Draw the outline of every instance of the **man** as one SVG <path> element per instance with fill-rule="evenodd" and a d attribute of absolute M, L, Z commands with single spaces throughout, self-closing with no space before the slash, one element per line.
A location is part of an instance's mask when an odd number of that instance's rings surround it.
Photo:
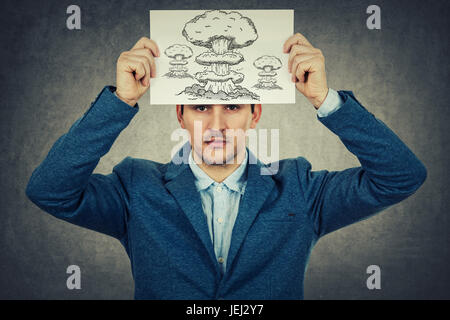
<path fill-rule="evenodd" d="M 350 91 L 335 91 L 327 87 L 324 58 L 320 50 L 313 47 L 303 35 L 295 34 L 284 43 L 284 52 L 289 54 L 289 70 L 297 88 L 317 110 L 319 120 L 340 138 L 349 151 L 357 156 L 362 166 L 339 171 L 312 171 L 310 163 L 302 157 L 278 161 L 278 170 L 271 175 L 260 173 L 267 166 L 258 161 L 248 149 L 237 143 L 239 136 L 226 133 L 232 128 L 242 132 L 255 127 L 261 116 L 261 105 L 180 105 L 175 108 L 180 125 L 190 133 L 190 142 L 176 154 L 183 160 L 180 165 L 172 161 L 166 164 L 128 157 L 118 164 L 110 175 L 92 174 L 101 157 L 108 152 L 114 141 L 138 111 L 137 101 L 147 91 L 156 72 L 154 60 L 160 53 L 156 43 L 144 37 L 129 51 L 122 53 L 117 63 L 117 88 L 106 87 L 84 115 L 74 123 L 68 132 L 58 139 L 46 158 L 32 174 L 25 193 L 39 207 L 58 218 L 113 236 L 123 244 L 130 258 L 135 285 L 135 299 L 302 299 L 304 275 L 310 251 L 319 238 L 333 231 L 368 217 L 412 195 L 426 180 L 426 168 L 399 138 L 384 124 L 378 120 L 361 105 Z M 202 136 L 193 140 L 196 123 L 200 125 Z"/>

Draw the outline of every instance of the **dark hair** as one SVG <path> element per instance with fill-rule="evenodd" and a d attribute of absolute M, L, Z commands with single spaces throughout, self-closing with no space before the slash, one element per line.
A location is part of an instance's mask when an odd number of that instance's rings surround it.
<path fill-rule="evenodd" d="M 251 105 L 251 113 L 254 113 L 254 106 L 256 105 L 252 104 Z M 181 105 L 181 113 L 183 116 L 184 106 L 184 105 Z"/>

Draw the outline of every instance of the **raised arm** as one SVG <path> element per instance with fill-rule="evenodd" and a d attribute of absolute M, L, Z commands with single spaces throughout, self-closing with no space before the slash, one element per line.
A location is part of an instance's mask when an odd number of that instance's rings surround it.
<path fill-rule="evenodd" d="M 297 161 L 299 180 L 304 200 L 313 220 L 316 233 L 321 236 L 345 226 L 369 217 L 378 212 L 411 196 L 425 181 L 427 174 L 425 166 L 399 138 L 395 133 L 362 106 L 350 91 L 338 91 L 344 102 L 338 110 L 325 117 L 317 117 L 323 124 L 339 137 L 348 150 L 357 156 L 362 166 L 339 171 L 312 171 L 310 163 L 301 157 Z"/>
<path fill-rule="evenodd" d="M 298 33 L 286 40 L 283 48 L 285 53 L 289 53 L 289 71 L 292 75 L 292 81 L 296 83 L 296 88 L 311 102 L 318 112 L 318 119 L 340 138 L 349 151 L 356 155 L 362 166 L 340 171 L 312 171 L 310 163 L 303 158 L 297 158 L 298 176 L 304 203 L 312 217 L 315 230 L 319 237 L 337 229 L 368 217 L 412 195 L 425 181 L 427 173 L 425 167 L 402 141 L 381 121 L 377 119 L 358 102 L 351 91 L 335 91 L 328 88 L 325 70 L 325 59 L 321 50 L 314 48 L 302 34 Z"/>
<path fill-rule="evenodd" d="M 125 235 L 129 197 L 126 186 L 130 183 L 132 175 L 132 160 L 128 157 L 115 166 L 111 175 L 92 174 L 101 157 L 107 153 L 118 136 L 139 110 L 137 102 L 150 86 L 150 76 L 154 74 L 153 54 L 159 55 L 158 49 L 151 39 L 143 38 L 130 51 L 122 53 L 117 63 L 117 89 L 110 86 L 105 87 L 82 117 L 77 120 L 68 131 L 57 140 L 42 163 L 33 171 L 26 189 L 26 194 L 30 200 L 43 210 L 57 217 L 75 224 L 113 236 L 120 239 Z"/>

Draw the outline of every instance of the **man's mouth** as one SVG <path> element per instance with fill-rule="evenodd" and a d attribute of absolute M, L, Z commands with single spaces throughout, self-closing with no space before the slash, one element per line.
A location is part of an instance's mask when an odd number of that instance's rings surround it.
<path fill-rule="evenodd" d="M 227 141 L 223 139 L 218 139 L 213 137 L 210 139 L 205 141 L 205 143 L 209 146 L 213 148 L 224 148 L 226 145 Z"/>

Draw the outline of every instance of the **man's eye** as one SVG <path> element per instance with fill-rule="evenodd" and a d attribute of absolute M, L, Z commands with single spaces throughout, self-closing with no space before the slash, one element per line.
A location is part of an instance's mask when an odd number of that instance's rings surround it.
<path fill-rule="evenodd" d="M 201 111 L 205 111 L 207 110 L 207 106 L 201 105 L 200 106 L 196 106 L 195 109 L 196 110 Z"/>
<path fill-rule="evenodd" d="M 227 109 L 232 111 L 236 110 L 240 108 L 238 105 L 229 105 L 228 104 Z"/>

